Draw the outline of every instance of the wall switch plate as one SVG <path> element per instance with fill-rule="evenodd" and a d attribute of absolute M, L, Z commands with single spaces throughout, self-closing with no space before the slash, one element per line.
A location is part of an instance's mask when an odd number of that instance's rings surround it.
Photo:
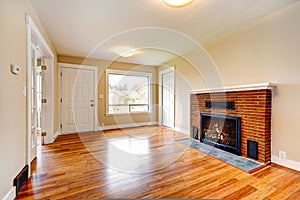
<path fill-rule="evenodd" d="M 286 159 L 286 152 L 283 151 L 279 151 L 279 160 L 281 161 L 285 161 Z"/>

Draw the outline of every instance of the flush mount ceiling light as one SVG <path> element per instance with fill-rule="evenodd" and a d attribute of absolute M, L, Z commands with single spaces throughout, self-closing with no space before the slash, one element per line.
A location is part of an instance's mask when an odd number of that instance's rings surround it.
<path fill-rule="evenodd" d="M 114 48 L 111 50 L 120 56 L 123 57 L 130 57 L 136 54 L 137 53 L 136 49 L 126 46 L 119 46 Z"/>
<path fill-rule="evenodd" d="M 182 7 L 192 2 L 194 0 L 163 0 L 163 2 L 170 6 L 175 7 Z"/>

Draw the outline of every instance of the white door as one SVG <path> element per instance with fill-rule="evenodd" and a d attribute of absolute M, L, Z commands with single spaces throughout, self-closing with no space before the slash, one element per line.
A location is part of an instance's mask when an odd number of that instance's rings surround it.
<path fill-rule="evenodd" d="M 37 51 L 36 47 L 32 42 L 31 47 L 31 82 L 30 86 L 31 94 L 31 117 L 30 115 L 31 121 L 30 119 L 31 123 L 30 130 L 31 131 L 30 138 L 31 147 L 30 152 L 30 161 L 32 161 L 37 155 Z"/>
<path fill-rule="evenodd" d="M 174 128 L 174 72 L 172 71 L 168 71 L 170 72 L 163 73 L 162 76 L 162 106 L 163 110 L 162 115 L 162 125 L 167 127 Z"/>
<path fill-rule="evenodd" d="M 61 93 L 62 113 L 62 122 L 61 127 L 62 133 L 68 133 L 81 132 L 94 131 L 94 119 L 95 107 L 94 96 L 95 84 L 94 75 L 95 71 L 91 70 L 80 69 L 72 68 L 65 68 L 63 67 L 61 71 L 61 83 L 62 89 Z"/>

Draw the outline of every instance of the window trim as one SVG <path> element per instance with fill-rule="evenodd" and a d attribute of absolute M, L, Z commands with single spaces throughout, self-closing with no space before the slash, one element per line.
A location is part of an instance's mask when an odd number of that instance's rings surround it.
<path fill-rule="evenodd" d="M 121 115 L 141 114 L 146 114 L 151 113 L 150 109 L 152 104 L 152 73 L 147 72 L 133 71 L 120 70 L 110 69 L 106 69 L 106 93 L 105 91 L 106 99 L 105 105 L 106 109 L 106 116 Z M 138 111 L 134 112 L 118 113 L 109 113 L 109 74 L 131 75 L 134 76 L 141 76 L 148 77 L 149 81 L 148 104 L 148 111 Z"/>

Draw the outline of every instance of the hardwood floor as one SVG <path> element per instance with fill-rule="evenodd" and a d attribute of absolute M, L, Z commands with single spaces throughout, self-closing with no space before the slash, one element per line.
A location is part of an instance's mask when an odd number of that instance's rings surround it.
<path fill-rule="evenodd" d="M 59 136 L 53 144 L 40 147 L 38 154 L 38 158 L 33 165 L 32 177 L 24 186 L 16 199 L 84 199 L 107 198 L 193 198 L 226 199 L 300 199 L 300 173 L 277 165 L 271 164 L 263 169 L 252 174 L 249 174 L 183 145 L 174 140 L 188 137 L 187 136 L 171 130 L 155 126 L 143 127 L 92 133 L 73 134 Z"/>

